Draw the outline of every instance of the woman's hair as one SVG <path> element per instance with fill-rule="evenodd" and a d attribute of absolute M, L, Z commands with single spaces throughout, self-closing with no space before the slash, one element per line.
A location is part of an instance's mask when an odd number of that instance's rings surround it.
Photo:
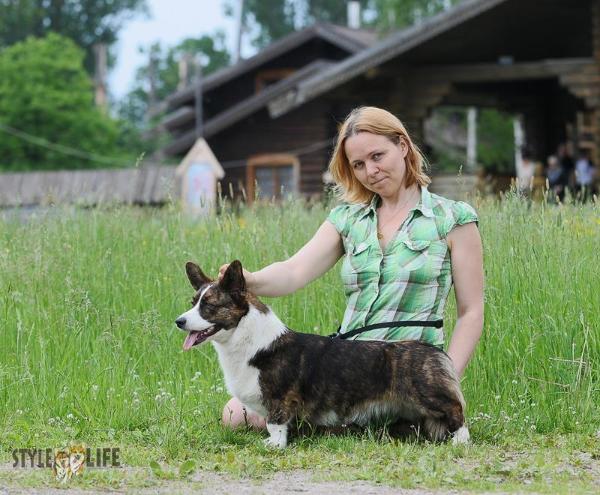
<path fill-rule="evenodd" d="M 426 161 L 417 146 L 413 143 L 401 121 L 388 111 L 375 107 L 357 107 L 347 116 L 339 131 L 335 148 L 328 167 L 335 183 L 334 192 L 337 198 L 349 203 L 369 203 L 375 193 L 364 187 L 355 177 L 345 152 L 345 143 L 347 139 L 361 132 L 367 132 L 387 137 L 391 142 L 398 145 L 402 139 L 408 147 L 408 152 L 405 159 L 406 165 L 405 186 L 409 187 L 416 183 L 421 186 L 427 186 L 431 181 L 424 171 Z"/>

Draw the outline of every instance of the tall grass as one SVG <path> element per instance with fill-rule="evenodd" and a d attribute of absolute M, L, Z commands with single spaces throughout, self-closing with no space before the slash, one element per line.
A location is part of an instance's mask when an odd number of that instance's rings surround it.
<path fill-rule="evenodd" d="M 173 320 L 188 307 L 192 293 L 183 270 L 186 260 L 196 260 L 208 274 L 215 274 L 221 264 L 237 258 L 251 271 L 291 255 L 309 239 L 328 213 L 325 206 L 290 203 L 229 211 L 209 220 L 193 221 L 172 207 L 156 210 L 128 208 L 86 210 L 64 209 L 22 222 L 5 218 L 0 221 L 0 444 L 6 448 L 45 445 L 77 438 L 89 441 L 108 439 L 147 446 L 176 457 L 188 448 L 212 448 L 216 440 L 244 443 L 244 434 L 224 431 L 217 421 L 227 396 L 213 349 L 208 345 L 187 353 L 182 352 L 183 334 L 175 329 Z M 504 201 L 475 200 L 484 246 L 486 282 L 486 317 L 483 337 L 462 381 L 474 439 L 495 442 L 506 436 L 596 431 L 599 427 L 600 383 L 600 218 L 598 206 L 530 204 L 513 195 Z M 292 296 L 265 300 L 291 328 L 328 334 L 335 330 L 345 309 L 338 268 Z M 449 334 L 455 320 L 455 304 L 451 296 L 446 315 Z"/>

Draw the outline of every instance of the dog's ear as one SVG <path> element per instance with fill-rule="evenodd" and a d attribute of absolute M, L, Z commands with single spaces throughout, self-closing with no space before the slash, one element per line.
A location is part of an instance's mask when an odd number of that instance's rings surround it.
<path fill-rule="evenodd" d="M 219 283 L 220 288 L 224 291 L 232 293 L 239 293 L 245 291 L 246 287 L 245 279 L 244 279 L 242 266 L 240 260 L 234 260 L 228 267 Z"/>
<path fill-rule="evenodd" d="M 192 262 L 187 262 L 185 267 L 188 278 L 192 286 L 196 291 L 203 285 L 213 281 L 203 273 L 199 266 Z"/>

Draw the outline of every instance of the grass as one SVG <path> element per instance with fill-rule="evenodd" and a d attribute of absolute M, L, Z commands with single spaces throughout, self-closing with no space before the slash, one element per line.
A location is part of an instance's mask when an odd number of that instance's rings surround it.
<path fill-rule="evenodd" d="M 292 255 L 312 234 L 328 214 L 325 206 L 294 203 L 231 211 L 206 221 L 192 221 L 172 206 L 157 211 L 133 208 L 57 209 L 22 222 L 6 216 L 0 219 L 0 445 L 2 458 L 10 464 L 12 449 L 57 447 L 74 440 L 93 446 L 121 446 L 123 462 L 144 471 L 95 470 L 76 482 L 96 486 L 142 486 L 159 478 L 147 467 L 154 460 L 175 471 L 185 459 L 194 459 L 199 469 L 257 477 L 283 470 L 310 469 L 317 476 L 339 479 L 363 479 L 396 486 L 486 490 L 490 489 L 585 492 L 600 481 L 598 470 L 600 426 L 600 303 L 599 290 L 600 207 L 592 204 L 558 206 L 530 203 L 511 195 L 501 202 L 475 199 L 484 246 L 486 281 L 486 317 L 484 335 L 462 381 L 474 445 L 468 448 L 393 441 L 377 430 L 349 436 L 311 436 L 296 440 L 289 452 L 271 452 L 262 447 L 259 433 L 223 430 L 217 421 L 227 396 L 214 351 L 209 345 L 184 354 L 181 333 L 174 328 L 173 319 L 188 307 L 192 293 L 182 268 L 187 260 L 197 261 L 207 273 L 215 274 L 220 265 L 238 257 L 250 271 Z M 291 328 L 328 334 L 336 329 L 345 308 L 338 268 L 292 296 L 265 300 Z M 21 470 L 16 484 L 38 486 L 51 482 L 43 470 Z M 451 296 L 446 312 L 447 330 L 452 331 L 456 304 Z M 15 470 L 0 470 L 0 481 L 13 479 Z"/>

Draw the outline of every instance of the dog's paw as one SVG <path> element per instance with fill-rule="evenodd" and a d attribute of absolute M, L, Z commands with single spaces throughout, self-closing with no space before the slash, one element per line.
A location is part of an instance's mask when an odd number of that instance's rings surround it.
<path fill-rule="evenodd" d="M 465 445 L 470 443 L 470 436 L 469 431 L 467 427 L 464 425 L 454 432 L 452 439 L 452 445 Z"/>
<path fill-rule="evenodd" d="M 271 437 L 268 438 L 264 440 L 264 445 L 269 448 L 271 448 L 284 449 L 287 445 L 287 441 L 286 441 L 282 439 L 278 439 Z"/>

